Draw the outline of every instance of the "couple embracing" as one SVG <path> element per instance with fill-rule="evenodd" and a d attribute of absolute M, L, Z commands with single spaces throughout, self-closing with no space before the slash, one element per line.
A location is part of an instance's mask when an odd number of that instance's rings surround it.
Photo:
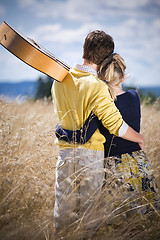
<path fill-rule="evenodd" d="M 96 30 L 88 34 L 83 45 L 83 65 L 77 64 L 73 66 L 61 84 L 55 80 L 52 87 L 52 94 L 55 111 L 60 123 L 56 130 L 56 141 L 59 146 L 59 154 L 56 166 L 55 198 L 54 215 L 54 224 L 57 231 L 70 226 L 75 223 L 79 223 L 86 217 L 87 221 L 85 222 L 86 228 L 96 228 L 103 217 L 102 213 L 98 217 L 98 208 L 101 208 L 99 202 L 102 189 L 107 181 L 106 168 L 109 166 L 113 174 L 117 171 L 124 177 L 129 189 L 128 191 L 141 193 L 145 191 L 155 193 L 157 190 L 150 163 L 147 155 L 144 151 L 144 137 L 140 133 L 140 102 L 138 94 L 135 90 L 130 90 L 126 92 L 122 89 L 122 83 L 125 79 L 125 72 L 126 66 L 122 57 L 118 54 L 114 53 L 114 42 L 111 36 L 102 31 Z M 95 218 L 91 220 L 90 212 L 95 212 Z M 99 206 L 96 211 L 96 206 Z"/>

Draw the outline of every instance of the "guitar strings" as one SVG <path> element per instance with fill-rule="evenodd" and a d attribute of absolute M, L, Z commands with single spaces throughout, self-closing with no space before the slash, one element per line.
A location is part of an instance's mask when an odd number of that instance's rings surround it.
<path fill-rule="evenodd" d="M 59 59 L 53 54 L 41 45 L 34 40 L 28 37 L 27 37 L 29 40 L 41 50 L 42 50 L 49 56 L 57 62 L 67 70 L 70 70 L 70 66 L 66 64 L 66 63 Z"/>
<path fill-rule="evenodd" d="M 28 37 L 23 34 L 22 34 L 17 31 L 16 31 L 12 28 L 5 22 L 4 22 L 9 28 L 3 35 L 1 39 L 0 40 L 0 44 L 4 45 L 1 43 L 4 38 L 6 38 L 6 35 L 10 30 L 11 29 L 17 34 L 24 39 L 27 39 L 28 40 L 38 48 L 39 48 L 39 50 L 44 52 L 45 53 L 54 60 L 67 70 L 69 71 L 71 67 L 64 62 L 62 61 L 50 52 L 45 48 L 32 39 Z"/>

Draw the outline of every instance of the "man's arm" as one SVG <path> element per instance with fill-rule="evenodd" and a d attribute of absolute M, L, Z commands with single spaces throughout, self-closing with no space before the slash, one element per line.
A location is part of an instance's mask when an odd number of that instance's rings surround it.
<path fill-rule="evenodd" d="M 98 118 L 100 120 L 101 120 L 104 127 L 107 128 L 111 135 L 112 134 L 118 136 L 122 138 L 133 142 L 137 142 L 140 146 L 143 151 L 144 149 L 144 137 L 140 134 L 127 125 L 123 119 L 113 100 L 110 96 L 107 85 L 103 86 L 99 86 L 98 84 L 96 89 L 96 87 L 92 88 L 92 92 L 91 96 L 90 105 L 91 111 L 93 108 L 93 111 Z M 94 90 L 95 91 L 97 92 L 95 94 Z"/>
<path fill-rule="evenodd" d="M 126 140 L 132 141 L 133 142 L 137 142 L 142 150 L 144 150 L 145 146 L 145 141 L 143 135 L 137 132 L 130 127 L 128 126 L 126 133 L 122 136 L 120 137 Z"/>

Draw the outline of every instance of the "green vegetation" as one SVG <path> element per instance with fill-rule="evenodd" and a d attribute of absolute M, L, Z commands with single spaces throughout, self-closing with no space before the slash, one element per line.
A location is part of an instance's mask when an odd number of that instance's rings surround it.
<path fill-rule="evenodd" d="M 37 81 L 37 87 L 35 95 L 35 100 L 40 99 L 42 99 L 46 97 L 47 99 L 51 99 L 51 90 L 52 84 L 54 80 L 54 79 L 48 76 L 44 78 L 40 77 L 39 78 Z M 134 88 L 136 87 L 130 86 L 123 86 L 124 90 L 134 89 L 137 90 L 138 93 L 140 97 L 141 103 L 144 103 L 146 105 L 151 105 L 155 103 L 156 102 L 160 102 L 157 96 L 154 92 L 150 91 L 146 92 L 146 93 L 142 91 L 144 90 L 138 89 Z"/>
<path fill-rule="evenodd" d="M 39 78 L 37 82 L 37 84 L 38 82 L 36 91 L 35 96 L 35 100 L 39 99 L 43 99 L 44 97 L 49 98 L 51 95 L 51 90 L 52 84 L 54 80 L 54 79 L 48 76 L 44 78 L 40 77 Z"/>
<path fill-rule="evenodd" d="M 142 94 L 144 93 L 140 90 L 138 90 L 139 95 L 141 100 L 141 102 L 143 102 L 147 105 L 154 104 L 156 101 L 158 97 L 156 96 L 157 95 L 152 92 L 153 91 L 148 91 L 147 94 Z"/>
<path fill-rule="evenodd" d="M 137 91 L 140 97 L 141 104 L 142 103 L 146 105 L 151 105 L 155 103 L 156 102 L 160 102 L 158 96 L 152 91 L 145 92 L 141 89 L 138 89 L 132 86 L 125 86 L 123 87 L 125 91 L 130 90 L 128 89 L 133 89 Z"/>

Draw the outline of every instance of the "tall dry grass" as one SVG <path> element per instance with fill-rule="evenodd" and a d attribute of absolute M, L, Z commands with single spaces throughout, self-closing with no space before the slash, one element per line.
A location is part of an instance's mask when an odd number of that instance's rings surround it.
<path fill-rule="evenodd" d="M 54 114 L 53 105 L 45 101 L 29 102 L 18 104 L 16 102 L 8 103 L 0 101 L 0 136 L 1 144 L 0 159 L 1 163 L 0 174 L 0 239 L 5 240 L 41 240 L 50 239 L 53 232 L 54 187 L 55 175 L 55 166 L 58 154 L 58 148 L 54 143 L 55 138 L 54 131 L 57 119 Z M 128 221 L 125 220 L 116 225 L 111 223 L 105 225 L 93 236 L 89 236 L 84 239 L 120 239 L 133 239 L 137 240 L 145 236 L 145 239 L 159 239 L 156 237 L 160 236 L 160 228 L 159 219 L 155 213 L 138 224 L 133 215 Z M 160 157 L 160 138 L 159 140 L 160 130 L 159 125 L 160 111 L 155 103 L 155 106 L 142 106 L 142 128 L 146 141 L 146 150 L 151 159 L 152 167 L 160 189 L 160 167 L 159 163 Z M 77 233 L 68 232 L 69 239 L 77 239 Z"/>

